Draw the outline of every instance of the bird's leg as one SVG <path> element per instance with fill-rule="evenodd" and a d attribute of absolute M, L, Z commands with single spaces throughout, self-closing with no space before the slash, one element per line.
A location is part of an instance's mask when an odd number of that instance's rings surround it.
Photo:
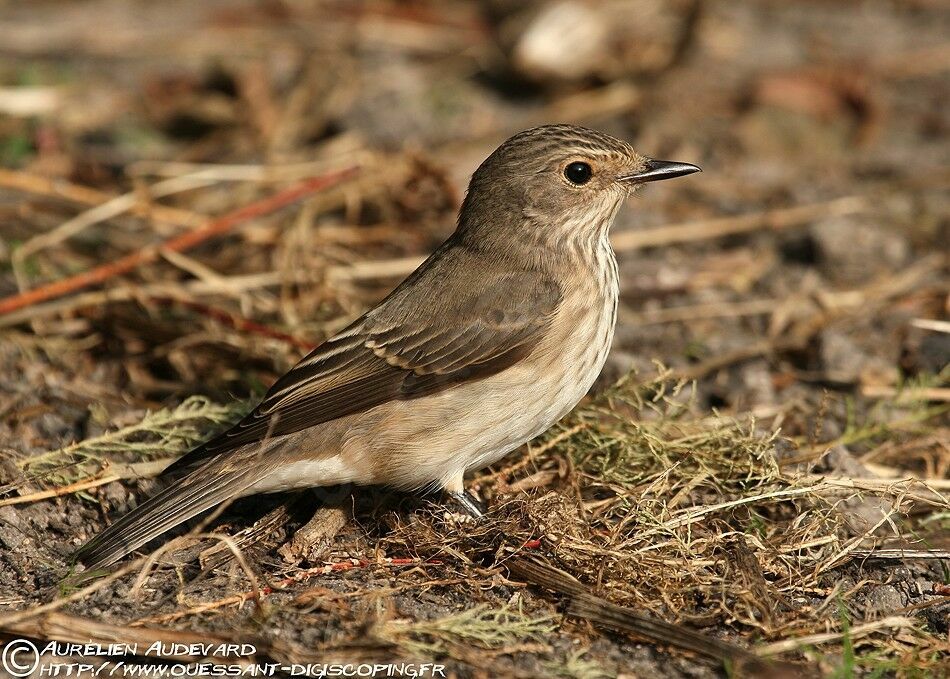
<path fill-rule="evenodd" d="M 448 493 L 449 497 L 463 510 L 465 514 L 476 520 L 484 519 L 484 508 L 482 504 L 467 492 L 463 490 L 457 493 L 453 492 Z"/>
<path fill-rule="evenodd" d="M 463 477 L 461 473 L 444 485 L 445 494 L 463 511 L 465 515 L 475 520 L 479 520 L 483 519 L 486 510 L 483 504 L 466 491 L 463 484 Z"/>

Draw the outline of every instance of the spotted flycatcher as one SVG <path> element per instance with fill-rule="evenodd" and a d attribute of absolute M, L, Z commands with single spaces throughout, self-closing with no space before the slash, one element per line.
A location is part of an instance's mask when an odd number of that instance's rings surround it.
<path fill-rule="evenodd" d="M 163 472 L 173 482 L 83 546 L 76 555 L 87 566 L 105 566 L 177 525 L 231 498 L 258 493 L 340 484 L 381 484 L 406 491 L 441 487 L 474 514 L 479 509 L 463 488 L 464 473 L 489 465 L 549 428 L 576 405 L 600 373 L 613 338 L 618 296 L 618 272 L 607 234 L 622 203 L 640 184 L 699 172 L 693 164 L 650 159 L 636 153 L 627 143 L 602 133 L 567 124 L 531 128 L 508 139 L 474 172 L 453 235 L 383 301 L 310 353 L 272 386 L 260 404 L 235 426 L 185 455 Z"/>

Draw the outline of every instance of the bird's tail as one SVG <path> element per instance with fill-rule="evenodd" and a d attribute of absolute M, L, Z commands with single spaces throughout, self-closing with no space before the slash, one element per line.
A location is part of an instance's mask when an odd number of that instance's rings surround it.
<path fill-rule="evenodd" d="M 171 485 L 126 514 L 75 552 L 73 559 L 82 563 L 90 570 L 107 566 L 166 531 L 239 494 L 254 482 L 255 476 L 246 467 L 242 470 L 222 469 L 222 465 L 211 462 Z"/>

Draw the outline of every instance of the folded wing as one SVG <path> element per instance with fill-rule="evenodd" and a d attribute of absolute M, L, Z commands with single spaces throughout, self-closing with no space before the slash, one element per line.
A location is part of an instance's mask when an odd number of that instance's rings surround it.
<path fill-rule="evenodd" d="M 503 262 L 472 261 L 473 254 L 464 245 L 448 242 L 377 307 L 313 351 L 274 384 L 257 407 L 234 427 L 182 457 L 164 472 L 175 477 L 212 457 L 254 442 L 285 435 L 395 400 L 415 399 L 465 381 L 476 380 L 500 372 L 533 351 L 562 300 L 559 285 L 538 270 L 514 270 Z M 476 272 L 478 281 L 462 279 L 460 271 Z"/>

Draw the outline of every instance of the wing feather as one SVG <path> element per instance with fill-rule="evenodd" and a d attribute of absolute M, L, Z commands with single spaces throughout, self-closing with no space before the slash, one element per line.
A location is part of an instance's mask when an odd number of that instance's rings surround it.
<path fill-rule="evenodd" d="M 194 517 L 223 501 L 235 495 L 252 483 L 255 477 L 251 468 L 240 470 L 214 470 L 180 479 L 162 493 L 155 495 L 126 514 L 75 552 L 73 557 L 92 569 L 104 567 L 175 526 Z"/>
<path fill-rule="evenodd" d="M 473 253 L 460 244 L 440 250 L 378 306 L 312 352 L 273 385 L 257 408 L 232 428 L 181 458 L 164 472 L 175 475 L 215 456 L 256 441 L 282 436 L 392 401 L 418 398 L 463 382 L 499 373 L 530 353 L 543 335 L 561 300 L 560 286 L 539 271 L 507 270 L 504 263 L 472 261 Z M 459 275 L 460 271 L 479 271 L 481 279 L 492 283 L 477 288 Z"/>

